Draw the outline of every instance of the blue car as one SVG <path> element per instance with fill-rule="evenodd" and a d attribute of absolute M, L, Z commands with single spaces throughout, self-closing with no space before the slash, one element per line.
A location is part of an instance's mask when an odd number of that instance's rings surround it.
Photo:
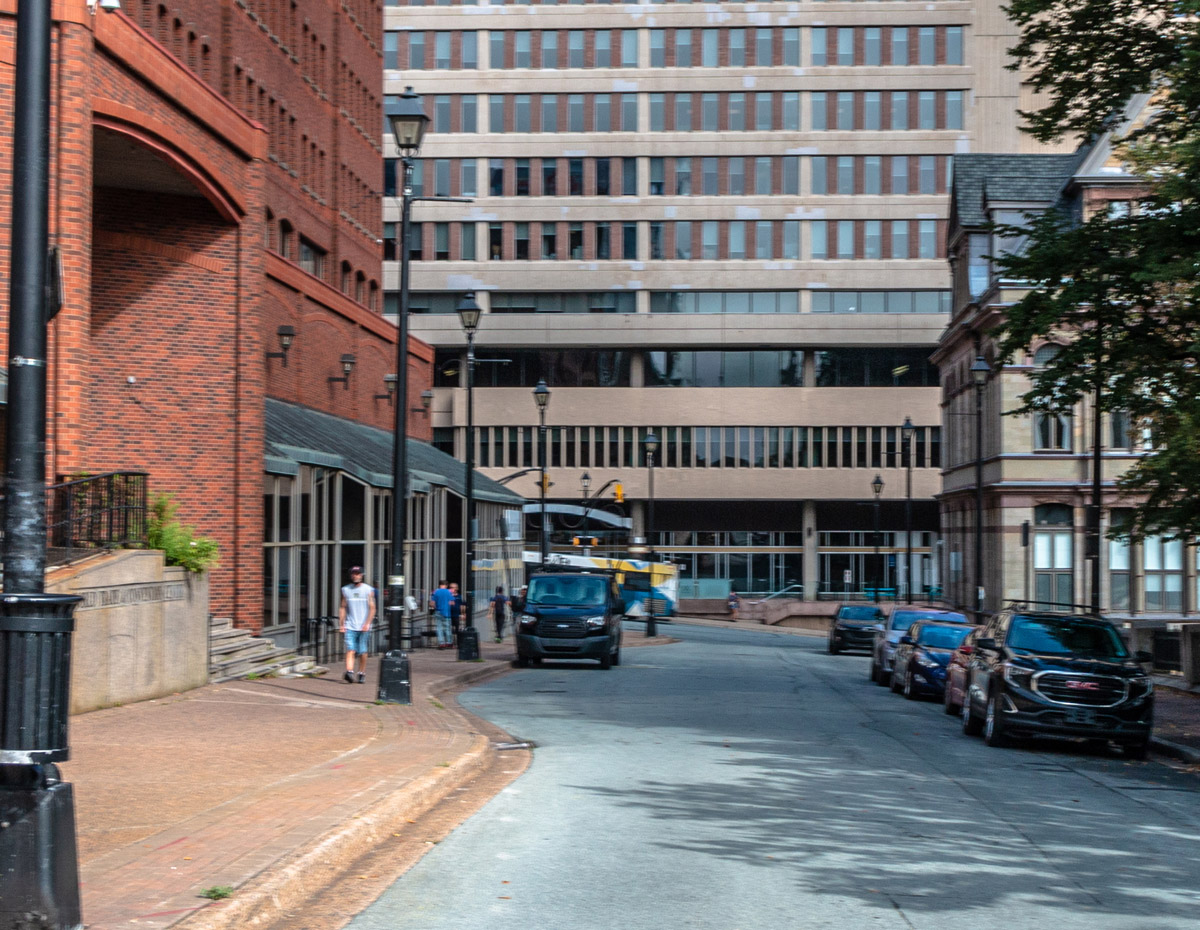
<path fill-rule="evenodd" d="M 953 653 L 973 628 L 969 625 L 940 623 L 930 620 L 914 622 L 896 645 L 891 686 L 893 691 L 902 691 L 905 697 L 913 701 L 923 696 L 941 698 L 944 692 L 948 664 Z"/>
<path fill-rule="evenodd" d="M 932 621 L 944 624 L 961 624 L 969 626 L 970 622 L 962 612 L 934 608 L 896 606 L 885 620 L 874 627 L 874 641 L 872 645 L 872 656 L 868 676 L 871 681 L 885 687 L 901 680 L 900 676 L 892 677 L 895 666 L 895 651 L 900 640 L 916 621 Z"/>

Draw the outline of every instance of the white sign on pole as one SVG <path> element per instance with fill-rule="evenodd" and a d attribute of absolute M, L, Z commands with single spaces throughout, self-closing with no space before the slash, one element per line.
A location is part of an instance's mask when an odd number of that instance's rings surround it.
<path fill-rule="evenodd" d="M 852 574 L 851 570 L 847 569 L 843 573 L 843 583 L 846 585 L 850 585 L 852 582 Z"/>

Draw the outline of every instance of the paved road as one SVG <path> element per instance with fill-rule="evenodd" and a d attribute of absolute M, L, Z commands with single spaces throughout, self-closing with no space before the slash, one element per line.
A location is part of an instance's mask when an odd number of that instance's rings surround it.
<path fill-rule="evenodd" d="M 866 682 L 866 659 L 823 654 L 823 640 L 675 625 L 678 645 L 625 651 L 625 665 L 607 673 L 585 665 L 532 668 L 470 692 L 463 704 L 537 746 L 530 771 L 439 846 L 350 925 L 351 930 L 501 930 L 508 927 L 751 930 L 789 928 L 971 930 L 1171 930 L 1195 927 L 1200 908 L 1200 779 L 1153 762 L 1140 763 L 1044 746 L 994 750 L 963 736 L 937 704 L 908 702 Z"/>

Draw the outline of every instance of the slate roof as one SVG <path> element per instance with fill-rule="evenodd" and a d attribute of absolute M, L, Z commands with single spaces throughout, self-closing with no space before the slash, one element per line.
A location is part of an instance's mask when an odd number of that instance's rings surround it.
<path fill-rule="evenodd" d="M 265 402 L 264 471 L 274 474 L 296 475 L 301 464 L 340 469 L 375 487 L 393 488 L 392 464 L 393 432 L 371 427 L 300 406 L 268 398 Z M 410 491 L 426 491 L 433 485 L 446 487 L 465 497 L 465 464 L 426 443 L 409 438 L 406 443 Z M 475 471 L 474 499 L 514 505 L 525 504 L 525 498 Z"/>
<path fill-rule="evenodd" d="M 984 227 L 989 221 L 984 208 L 989 201 L 1032 202 L 1052 202 L 1057 200 L 1063 188 L 1085 155 L 1083 150 L 1065 155 L 1033 154 L 964 154 L 955 156 L 953 181 L 954 199 L 953 207 L 959 227 Z"/>

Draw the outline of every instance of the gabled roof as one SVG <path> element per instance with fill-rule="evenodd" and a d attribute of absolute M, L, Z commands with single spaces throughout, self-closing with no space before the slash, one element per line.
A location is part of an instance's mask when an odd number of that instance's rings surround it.
<path fill-rule="evenodd" d="M 965 154 L 956 156 L 954 162 L 952 210 L 958 227 L 984 227 L 989 221 L 986 210 L 988 203 L 999 201 L 1017 203 L 1051 203 L 1057 200 L 1085 153 L 1081 151 L 1069 154 Z"/>
<path fill-rule="evenodd" d="M 264 471 L 274 474 L 296 475 L 301 464 L 340 469 L 375 487 L 392 488 L 393 433 L 297 405 L 267 398 L 265 404 Z M 411 438 L 406 441 L 410 491 L 426 491 L 431 486 L 443 486 L 464 497 L 466 469 L 464 464 L 428 444 Z M 526 499 L 476 471 L 473 491 L 475 499 L 520 506 Z"/>

